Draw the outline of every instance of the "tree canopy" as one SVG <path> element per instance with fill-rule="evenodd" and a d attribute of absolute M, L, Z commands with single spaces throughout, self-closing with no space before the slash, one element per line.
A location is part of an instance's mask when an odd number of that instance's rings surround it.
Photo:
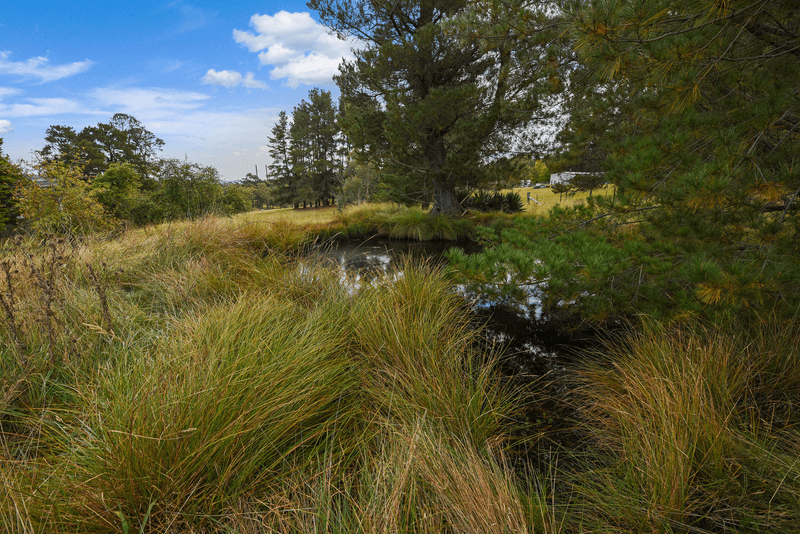
<path fill-rule="evenodd" d="M 361 158 L 379 165 L 388 177 L 395 177 L 393 191 L 399 200 L 434 201 L 433 213 L 457 213 L 460 209 L 455 191 L 457 187 L 474 185 L 488 179 L 484 172 L 487 165 L 507 154 L 512 137 L 533 119 L 533 110 L 541 110 L 541 95 L 557 90 L 560 48 L 549 2 L 436 0 L 311 0 L 307 4 L 318 12 L 322 22 L 338 34 L 360 39 L 355 61 L 344 63 L 336 80 L 342 92 L 344 114 L 341 122 L 349 140 Z"/>
<path fill-rule="evenodd" d="M 599 155 L 596 161 L 616 187 L 614 195 L 593 199 L 591 206 L 578 210 L 562 210 L 536 228 L 521 225 L 517 231 L 528 238 L 515 241 L 525 252 L 515 260 L 494 258 L 507 266 L 516 282 L 545 281 L 551 307 L 580 307 L 594 318 L 641 312 L 672 315 L 723 314 L 778 308 L 794 313 L 800 303 L 800 251 L 797 197 L 800 192 L 799 152 L 800 146 L 800 13 L 791 1 L 575 1 L 561 2 L 573 40 L 584 64 L 570 78 L 572 120 L 567 138 L 573 155 Z"/>
<path fill-rule="evenodd" d="M 273 161 L 269 167 L 269 174 L 275 185 L 275 199 L 277 203 L 297 206 L 306 204 L 328 206 L 335 197 L 341 182 L 344 166 L 343 146 L 335 109 L 330 92 L 314 88 L 309 92 L 308 101 L 303 100 L 293 109 L 291 124 L 286 112 L 282 111 L 268 138 L 269 153 Z"/>
<path fill-rule="evenodd" d="M 99 123 L 95 126 L 88 126 L 79 132 L 68 126 L 58 125 L 51 126 L 47 129 L 45 139 L 47 143 L 39 153 L 45 161 L 62 161 L 81 165 L 83 174 L 90 176 L 95 176 L 105 171 L 109 165 L 116 163 L 128 163 L 145 181 L 152 173 L 157 159 L 157 155 L 164 143 L 132 116 L 117 112 L 108 123 Z"/>
<path fill-rule="evenodd" d="M 3 139 L 0 137 L 0 231 L 5 224 L 12 221 L 17 215 L 16 203 L 13 196 L 14 190 L 23 178 L 23 174 L 20 168 L 9 161 L 7 156 L 3 155 L 2 149 Z"/>

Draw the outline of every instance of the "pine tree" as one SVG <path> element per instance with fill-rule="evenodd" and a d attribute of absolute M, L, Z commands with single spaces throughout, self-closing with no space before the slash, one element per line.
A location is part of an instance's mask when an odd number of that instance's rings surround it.
<path fill-rule="evenodd" d="M 271 130 L 272 136 L 268 138 L 269 153 L 272 161 L 268 167 L 270 177 L 274 185 L 274 199 L 277 205 L 293 204 L 294 200 L 294 178 L 291 167 L 289 149 L 289 132 L 288 117 L 286 111 L 281 111 L 278 120 Z"/>
<path fill-rule="evenodd" d="M 583 66 L 570 81 L 572 122 L 563 139 L 569 140 L 571 156 L 598 155 L 606 178 L 615 184 L 615 195 L 592 199 L 592 206 L 574 210 L 558 210 L 550 220 L 521 224 L 512 236 L 515 250 L 493 257 L 510 272 L 500 275 L 520 283 L 542 282 L 551 306 L 576 308 L 596 319 L 638 313 L 677 317 L 706 315 L 718 318 L 737 314 L 777 312 L 795 315 L 800 304 L 800 216 L 797 199 L 800 194 L 800 12 L 792 0 L 718 1 L 615 0 L 606 2 L 562 1 Z M 465 272 L 478 273 L 480 266 L 464 261 Z"/>
<path fill-rule="evenodd" d="M 330 92 L 314 88 L 309 93 L 309 101 L 303 100 L 293 109 L 292 124 L 289 130 L 289 157 L 295 185 L 293 203 L 297 203 L 328 206 L 333 198 L 341 180 L 341 166 L 339 158 L 339 129 Z"/>
<path fill-rule="evenodd" d="M 611 209 L 626 212 L 641 209 L 641 227 L 652 239 L 671 243 L 676 247 L 693 297 L 704 303 L 760 308 L 774 301 L 797 303 L 799 246 L 796 238 L 800 223 L 795 202 L 800 191 L 800 98 L 800 15 L 795 2 L 787 0 L 683 2 L 677 1 L 590 3 L 573 1 L 568 5 L 579 49 L 602 83 L 624 83 L 631 91 L 619 107 L 625 118 L 609 129 L 609 138 L 620 141 L 608 149 L 607 168 L 619 187 Z"/>
<path fill-rule="evenodd" d="M 551 25 L 549 3 L 447 0 L 311 0 L 308 5 L 318 11 L 321 21 L 339 34 L 361 39 L 355 62 L 342 64 L 337 81 L 344 99 L 343 129 L 362 160 L 378 164 L 389 178 L 395 176 L 395 195 L 400 199 L 434 202 L 433 213 L 456 213 L 460 211 L 455 188 L 487 180 L 484 170 L 487 163 L 508 152 L 511 139 L 532 119 L 532 110 L 540 108 L 540 95 L 558 89 L 559 47 L 554 45 L 557 35 Z"/>

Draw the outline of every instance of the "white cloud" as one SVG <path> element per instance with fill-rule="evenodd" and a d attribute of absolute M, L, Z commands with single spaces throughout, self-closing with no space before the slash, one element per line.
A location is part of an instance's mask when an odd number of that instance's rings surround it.
<path fill-rule="evenodd" d="M 345 59 L 353 59 L 350 50 L 356 42 L 343 41 L 328 33 L 326 28 L 312 19 L 309 13 L 290 13 L 282 10 L 273 16 L 267 15 L 253 15 L 249 21 L 253 31 L 233 30 L 234 41 L 245 46 L 250 52 L 260 52 L 258 57 L 262 65 L 273 65 L 274 69 L 270 73 L 272 79 L 285 79 L 288 86 L 294 88 L 301 84 L 331 84 L 333 75 L 337 74 L 338 65 Z"/>
<path fill-rule="evenodd" d="M 74 113 L 72 114 L 97 114 L 102 112 L 95 110 L 85 108 L 80 103 L 64 98 L 29 98 L 26 103 L 17 103 L 9 105 L 0 105 L 0 113 L 7 116 L 14 117 L 23 117 L 55 115 Z"/>
<path fill-rule="evenodd" d="M 213 69 L 209 69 L 205 76 L 202 79 L 202 83 L 205 84 L 219 85 L 225 87 L 231 88 L 240 84 L 242 80 L 241 74 L 237 72 L 224 70 L 218 72 Z"/>
<path fill-rule="evenodd" d="M 43 83 L 57 80 L 78 74 L 90 68 L 93 62 L 89 60 L 56 66 L 49 64 L 49 59 L 41 56 L 31 58 L 23 62 L 17 62 L 9 60 L 11 52 L 3 51 L 0 54 L 0 74 L 19 75 L 28 78 L 37 78 Z"/>
<path fill-rule="evenodd" d="M 12 96 L 20 93 L 23 92 L 19 90 L 14 88 L 6 87 L 0 87 L 0 100 L 7 96 Z"/>
<path fill-rule="evenodd" d="M 91 96 L 104 105 L 119 109 L 126 113 L 139 118 L 136 113 L 146 113 L 157 117 L 160 113 L 174 113 L 197 109 L 202 106 L 209 96 L 197 92 L 152 88 L 148 89 L 138 88 L 102 88 L 91 91 Z"/>
<path fill-rule="evenodd" d="M 253 72 L 247 72 L 244 78 L 239 72 L 226 70 L 220 71 L 216 71 L 213 69 L 209 69 L 205 76 L 201 79 L 203 84 L 217 85 L 229 88 L 235 87 L 241 84 L 248 89 L 256 88 L 267 89 L 267 85 L 260 81 L 255 80 Z"/>
<path fill-rule="evenodd" d="M 330 83 L 333 75 L 338 72 L 337 68 L 341 60 L 329 58 L 315 53 L 305 56 L 301 56 L 272 70 L 270 74 L 273 79 L 277 79 L 286 78 L 286 84 L 292 88 L 296 88 L 301 82 L 310 85 L 315 84 Z"/>
<path fill-rule="evenodd" d="M 0 119 L 0 134 L 4 134 L 13 131 L 13 127 L 11 122 L 7 120 L 3 119 Z"/>
<path fill-rule="evenodd" d="M 249 89 L 255 88 L 266 89 L 268 88 L 267 85 L 260 81 L 254 79 L 254 74 L 251 72 L 247 72 L 242 82 L 245 87 Z"/>

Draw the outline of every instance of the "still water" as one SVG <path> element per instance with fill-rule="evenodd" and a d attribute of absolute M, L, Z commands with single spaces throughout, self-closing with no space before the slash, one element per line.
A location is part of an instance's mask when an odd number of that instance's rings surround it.
<path fill-rule="evenodd" d="M 585 348 L 593 342 L 593 336 L 585 330 L 572 328 L 563 319 L 555 320 L 547 317 L 543 312 L 537 288 L 533 287 L 528 288 L 528 297 L 525 303 L 490 300 L 484 295 L 467 291 L 464 286 L 455 286 L 456 290 L 469 302 L 474 311 L 476 324 L 485 324 L 485 331 L 488 341 L 503 346 L 505 355 L 504 364 L 506 372 L 516 375 L 526 375 L 531 379 L 563 370 L 563 365 L 571 359 L 576 350 Z M 481 246 L 474 243 L 455 243 L 447 241 L 431 241 L 423 242 L 372 238 L 365 241 L 336 243 L 319 254 L 331 261 L 341 270 L 344 279 L 356 284 L 371 283 L 386 273 L 395 272 L 406 258 L 424 261 L 437 265 L 447 264 L 445 253 L 456 245 L 467 253 L 480 252 Z"/>

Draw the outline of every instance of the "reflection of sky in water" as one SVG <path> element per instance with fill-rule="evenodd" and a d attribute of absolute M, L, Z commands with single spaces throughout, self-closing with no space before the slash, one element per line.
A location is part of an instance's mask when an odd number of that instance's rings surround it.
<path fill-rule="evenodd" d="M 556 334 L 544 315 L 540 288 L 534 285 L 522 286 L 524 299 L 497 299 L 476 291 L 470 291 L 465 285 L 458 285 L 454 289 L 463 296 L 475 311 L 478 320 L 486 322 L 485 336 L 493 344 L 504 347 L 508 363 L 524 374 L 540 375 L 560 368 L 558 359 L 564 343 L 563 337 Z M 331 267 L 339 270 L 341 283 L 352 294 L 365 285 L 377 285 L 402 276 L 402 262 L 407 258 L 436 263 L 445 262 L 444 253 L 452 247 L 452 243 L 392 241 L 375 239 L 361 244 L 340 244 L 335 248 L 317 252 L 312 261 L 328 261 Z"/>

